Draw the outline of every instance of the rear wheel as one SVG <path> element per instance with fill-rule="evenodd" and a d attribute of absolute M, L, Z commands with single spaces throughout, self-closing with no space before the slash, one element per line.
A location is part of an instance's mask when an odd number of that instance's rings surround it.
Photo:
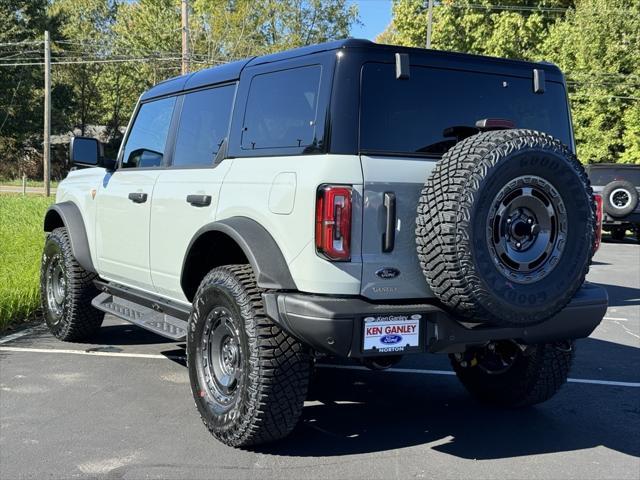
<path fill-rule="evenodd" d="M 187 343 L 188 366 L 192 390 L 196 405 L 206 426 L 218 440 L 235 448 L 269 442 L 285 437 L 293 430 L 301 413 L 307 391 L 311 366 L 311 357 L 306 347 L 283 331 L 265 315 L 261 296 L 262 290 L 257 287 L 253 271 L 249 265 L 234 265 L 215 268 L 203 279 L 194 299 L 194 309 L 190 319 Z"/>
<path fill-rule="evenodd" d="M 66 227 L 54 229 L 47 237 L 42 257 L 40 287 L 42 307 L 45 320 L 51 332 L 60 340 L 76 342 L 87 340 L 98 330 L 102 323 L 104 317 L 104 313 L 92 307 L 91 300 L 100 293 L 93 283 L 97 275 L 83 269 L 73 256 L 70 239 Z"/>
<path fill-rule="evenodd" d="M 508 407 L 525 407 L 546 401 L 554 395 L 566 381 L 574 357 L 574 343 L 569 341 L 550 344 L 542 344 L 525 347 L 511 341 L 501 341 L 478 347 L 469 348 L 464 354 L 450 355 L 452 365 L 461 382 L 472 395 L 482 402 L 494 405 Z"/>

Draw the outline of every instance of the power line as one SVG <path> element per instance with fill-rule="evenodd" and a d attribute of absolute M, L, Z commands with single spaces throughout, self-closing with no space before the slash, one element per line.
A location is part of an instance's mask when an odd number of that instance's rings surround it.
<path fill-rule="evenodd" d="M 517 11 L 539 13 L 565 13 L 569 11 L 576 11 L 576 8 L 548 7 L 536 6 L 516 5 L 494 4 L 463 4 L 453 3 L 451 4 L 442 4 L 437 7 L 445 7 L 461 9 L 490 10 Z M 601 10 L 591 12 L 592 14 L 607 13 L 613 13 L 631 16 L 638 16 L 637 14 L 633 14 L 625 9 L 599 9 Z"/>
<path fill-rule="evenodd" d="M 137 62 L 167 61 L 178 61 L 182 59 L 179 57 L 158 57 L 154 58 L 140 58 L 118 59 L 108 60 L 110 59 L 98 60 L 89 60 L 67 61 L 61 61 L 51 62 L 51 65 L 78 64 L 112 63 Z M 31 66 L 45 65 L 45 62 L 22 62 L 18 63 L 0 63 L 0 67 Z"/>

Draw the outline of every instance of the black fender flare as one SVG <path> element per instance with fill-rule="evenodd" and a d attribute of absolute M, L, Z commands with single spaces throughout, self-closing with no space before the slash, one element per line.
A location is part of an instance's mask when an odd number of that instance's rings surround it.
<path fill-rule="evenodd" d="M 192 247 L 201 235 L 213 231 L 224 233 L 234 240 L 244 253 L 252 267 L 259 287 L 268 289 L 289 290 L 296 290 L 296 286 L 290 272 L 286 261 L 279 247 L 269 232 L 256 221 L 250 218 L 237 216 L 210 223 L 200 228 L 191 239 L 184 258 L 181 273 L 181 284 L 185 276 L 185 269 Z"/>
<path fill-rule="evenodd" d="M 92 261 L 85 226 L 81 212 L 77 205 L 69 200 L 65 202 L 57 203 L 52 205 L 47 209 L 44 220 L 44 231 L 49 233 L 60 226 L 57 217 L 59 217 L 66 228 L 70 239 L 73 256 L 83 269 L 93 273 L 97 273 Z"/>

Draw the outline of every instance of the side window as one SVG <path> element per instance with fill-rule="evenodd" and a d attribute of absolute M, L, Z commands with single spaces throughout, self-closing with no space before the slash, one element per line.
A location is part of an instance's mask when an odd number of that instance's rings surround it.
<path fill-rule="evenodd" d="M 305 147 L 313 144 L 315 139 L 316 117 L 321 74 L 321 66 L 315 65 L 276 72 L 257 75 L 253 78 L 250 86 L 245 113 L 242 137 L 242 149 L 250 149 L 293 147 Z"/>
<path fill-rule="evenodd" d="M 211 166 L 221 145 L 228 133 L 229 124 L 235 89 L 235 84 L 186 94 L 183 104 L 173 160 L 173 166 Z"/>
<path fill-rule="evenodd" d="M 130 132 L 124 150 L 121 167 L 128 168 L 158 167 L 162 165 L 167 137 L 176 100 L 175 96 L 145 103 L 141 105 Z"/>

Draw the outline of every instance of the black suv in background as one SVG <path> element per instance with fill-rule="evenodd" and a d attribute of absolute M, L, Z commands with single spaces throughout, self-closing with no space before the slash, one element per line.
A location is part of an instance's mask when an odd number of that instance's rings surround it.
<path fill-rule="evenodd" d="M 623 240 L 628 230 L 632 230 L 640 242 L 640 165 L 622 164 L 593 164 L 586 167 L 594 193 L 600 193 L 602 197 L 604 214 L 603 219 L 603 230 L 609 232 L 614 240 Z"/>

